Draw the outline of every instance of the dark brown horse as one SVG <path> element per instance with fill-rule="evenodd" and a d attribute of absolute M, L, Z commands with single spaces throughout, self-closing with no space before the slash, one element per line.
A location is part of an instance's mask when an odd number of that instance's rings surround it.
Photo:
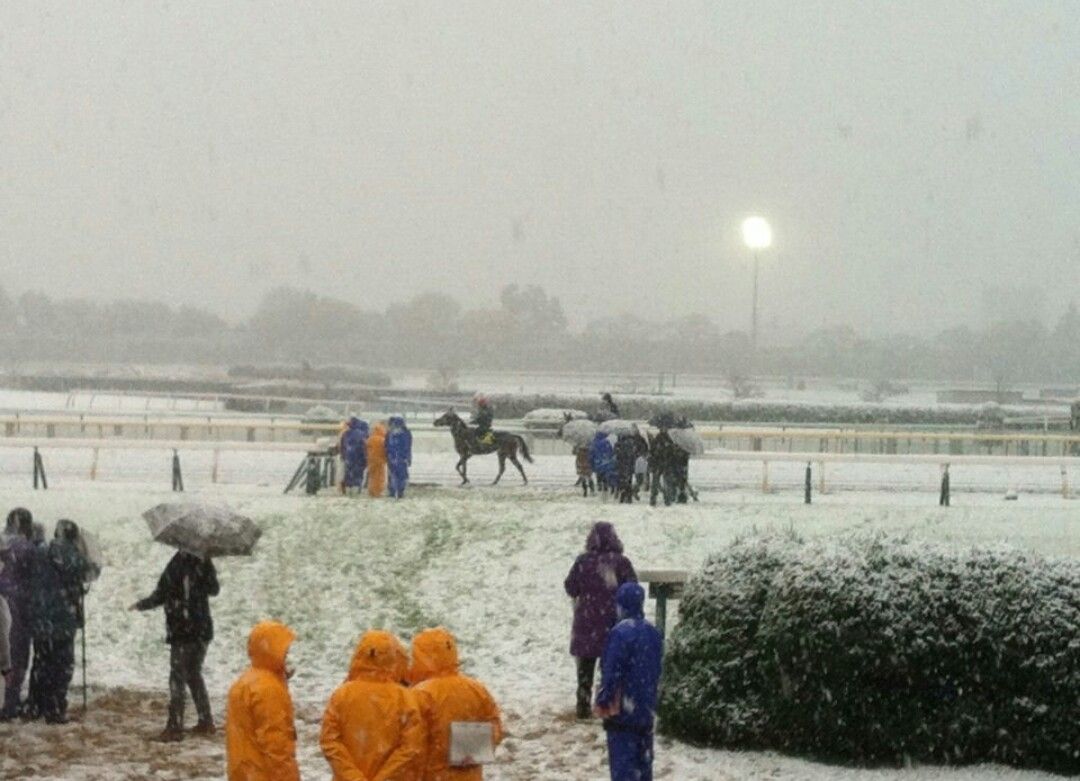
<path fill-rule="evenodd" d="M 478 442 L 466 422 L 451 409 L 435 420 L 434 425 L 438 427 L 449 427 L 459 459 L 455 468 L 462 479 L 461 486 L 469 483 L 466 464 L 469 458 L 475 455 L 484 455 L 497 452 L 499 463 L 499 471 L 492 484 L 498 484 L 505 470 L 505 463 L 508 458 L 515 466 L 521 475 L 524 483 L 529 483 L 518 457 L 519 448 L 526 461 L 533 462 L 524 438 L 519 435 L 506 432 L 493 431 L 493 440 L 491 444 Z"/>

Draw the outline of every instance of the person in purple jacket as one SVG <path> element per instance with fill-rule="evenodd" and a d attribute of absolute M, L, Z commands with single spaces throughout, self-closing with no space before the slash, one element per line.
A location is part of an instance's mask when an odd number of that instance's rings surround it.
<path fill-rule="evenodd" d="M 0 574 L 0 592 L 7 601 L 11 617 L 9 638 L 11 661 L 11 669 L 6 677 L 5 699 L 0 708 L 0 721 L 8 721 L 21 714 L 21 693 L 29 664 L 31 643 L 31 569 L 37 550 L 31 540 L 33 520 L 30 511 L 20 507 L 12 510 L 7 516 L 3 543 L 0 547 L 0 556 L 4 565 Z"/>
<path fill-rule="evenodd" d="M 611 523 L 599 522 L 594 525 L 587 538 L 585 552 L 578 556 L 564 582 L 565 591 L 574 601 L 574 613 L 570 649 L 570 653 L 577 659 L 577 718 L 588 719 L 592 711 L 592 692 L 597 660 L 603 653 L 609 630 L 615 624 L 617 615 L 615 597 L 620 584 L 638 580 L 633 565 L 623 553 L 623 547 Z"/>

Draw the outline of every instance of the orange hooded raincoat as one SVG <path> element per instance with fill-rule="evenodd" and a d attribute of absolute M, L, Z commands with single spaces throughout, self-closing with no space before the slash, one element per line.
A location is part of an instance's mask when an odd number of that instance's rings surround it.
<path fill-rule="evenodd" d="M 423 727 L 415 702 L 394 678 L 395 670 L 400 668 L 400 644 L 389 632 L 369 631 L 363 635 L 353 656 L 348 679 L 331 697 L 324 716 L 320 740 L 321 749 L 332 769 L 334 781 L 405 781 L 417 778 L 417 768 L 423 747 Z"/>
<path fill-rule="evenodd" d="M 409 677 L 414 684 L 412 691 L 417 700 L 423 720 L 427 737 L 424 755 L 423 781 L 483 781 L 482 767 L 449 767 L 450 724 L 454 722 L 491 722 L 496 745 L 504 738 L 499 709 L 486 687 L 478 681 L 460 674 L 458 670 L 459 662 L 455 639 L 445 628 L 425 629 L 412 640 L 412 664 Z"/>
<path fill-rule="evenodd" d="M 296 738 L 292 702 L 287 686 L 285 659 L 295 635 L 287 626 L 275 621 L 264 621 L 255 625 L 250 633 L 248 647 L 251 667 L 235 681 L 228 694 L 226 726 L 227 773 L 229 781 L 299 781 L 300 776 L 295 757 Z"/>
<path fill-rule="evenodd" d="M 377 423 L 367 441 L 368 490 L 371 497 L 378 497 L 383 495 L 386 484 L 386 460 L 385 439 L 387 431 L 386 426 L 381 423 Z"/>

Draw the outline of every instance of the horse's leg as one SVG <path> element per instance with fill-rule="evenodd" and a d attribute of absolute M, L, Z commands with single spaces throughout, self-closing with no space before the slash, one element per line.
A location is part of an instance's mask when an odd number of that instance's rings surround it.
<path fill-rule="evenodd" d="M 506 456 L 501 449 L 498 453 L 499 470 L 492 484 L 497 486 L 505 470 L 505 464 Z"/>
<path fill-rule="evenodd" d="M 462 478 L 462 482 L 461 485 L 466 485 L 469 481 L 467 475 L 467 461 L 469 457 L 467 454 L 463 454 L 459 463 L 459 471 Z"/>
<path fill-rule="evenodd" d="M 511 452 L 509 456 L 510 459 L 519 472 L 523 480 L 524 484 L 528 485 L 528 480 L 525 473 L 522 465 L 518 460 L 516 452 Z"/>

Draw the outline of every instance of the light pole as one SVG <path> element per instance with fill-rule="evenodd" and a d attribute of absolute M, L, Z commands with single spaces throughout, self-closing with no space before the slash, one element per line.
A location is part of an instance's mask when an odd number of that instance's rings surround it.
<path fill-rule="evenodd" d="M 758 288 L 759 266 L 759 251 L 770 248 L 772 241 L 772 230 L 770 224 L 763 218 L 756 215 L 745 219 L 742 224 L 743 241 L 753 254 L 753 293 L 752 308 L 751 341 L 753 353 L 756 357 L 758 338 Z"/>

